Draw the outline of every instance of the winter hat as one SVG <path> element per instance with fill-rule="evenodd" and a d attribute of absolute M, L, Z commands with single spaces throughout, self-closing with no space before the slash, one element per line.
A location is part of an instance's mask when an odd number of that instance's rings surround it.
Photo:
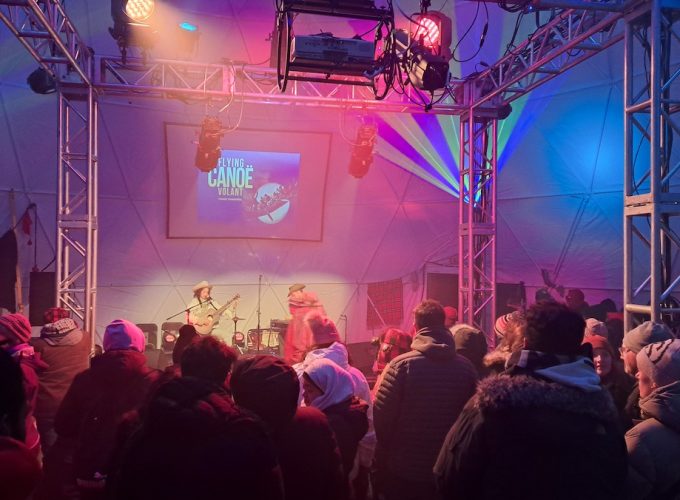
<path fill-rule="evenodd" d="M 318 311 L 311 311 L 305 315 L 304 321 L 310 329 L 312 333 L 312 345 L 316 345 L 329 344 L 340 341 L 340 337 L 335 324 L 330 318 Z"/>
<path fill-rule="evenodd" d="M 68 344 L 71 345 L 78 343 L 82 338 L 82 333 L 79 329 L 76 333 L 77 326 L 74 320 L 70 318 L 64 318 L 47 324 L 41 329 L 40 336 L 45 342 L 51 345 L 61 344 L 64 339 L 69 335 Z M 70 337 L 69 334 L 73 334 Z"/>
<path fill-rule="evenodd" d="M 16 440 L 6 437 L 0 437 L 0 498 L 7 500 L 23 500 L 29 497 L 39 482 L 41 477 L 41 468 L 39 462 L 31 451 L 22 443 Z"/>
<path fill-rule="evenodd" d="M 458 317 L 458 312 L 456 308 L 451 306 L 445 306 L 444 308 L 445 316 L 447 320 L 451 320 L 455 323 L 457 321 Z"/>
<path fill-rule="evenodd" d="M 609 353 L 612 358 L 616 358 L 614 351 L 609 342 L 605 337 L 598 335 L 592 335 L 584 338 L 583 344 L 589 344 L 592 346 L 593 350 L 598 349 L 605 350 Z"/>
<path fill-rule="evenodd" d="M 62 319 L 69 318 L 69 311 L 63 308 L 59 307 L 51 307 L 44 311 L 43 318 L 45 323 L 50 324 Z"/>
<path fill-rule="evenodd" d="M 179 328 L 179 335 L 173 348 L 172 355 L 173 364 L 177 365 L 180 364 L 182 355 L 185 349 L 194 341 L 199 337 L 198 333 L 193 325 L 186 324 Z"/>
<path fill-rule="evenodd" d="M 671 339 L 661 342 L 652 343 L 646 346 L 637 354 L 636 358 L 638 369 L 646 375 L 658 386 L 664 386 L 680 380 L 680 340 L 676 339 Z"/>
<path fill-rule="evenodd" d="M 281 359 L 268 355 L 258 355 L 239 359 L 234 365 L 230 380 L 230 385 L 234 399 L 238 405 L 253 412 L 268 424 L 277 432 L 287 425 L 293 418 L 297 407 L 300 389 L 300 383 L 295 370 Z"/>
<path fill-rule="evenodd" d="M 143 352 L 145 347 L 145 339 L 144 334 L 141 329 L 134 324 L 124 319 L 116 319 L 107 326 L 104 333 L 103 346 L 104 352 L 115 350 L 120 350 L 133 349 L 139 352 Z"/>
<path fill-rule="evenodd" d="M 637 327 L 631 330 L 624 335 L 623 342 L 624 347 L 636 353 L 640 352 L 642 348 L 649 344 L 663 341 L 674 338 L 672 333 L 665 324 L 646 321 Z"/>
<path fill-rule="evenodd" d="M 495 323 L 494 328 L 495 333 L 500 337 L 506 336 L 508 323 L 511 318 L 511 313 L 498 317 Z"/>
<path fill-rule="evenodd" d="M 32 335 L 31 330 L 31 326 L 27 318 L 20 314 L 13 313 L 0 316 L 0 333 L 1 333 L 8 337 L 13 345 L 28 343 Z"/>
<path fill-rule="evenodd" d="M 604 323 L 594 318 L 588 318 L 586 321 L 586 325 L 584 333 L 584 337 L 597 336 L 608 338 L 608 329 Z"/>

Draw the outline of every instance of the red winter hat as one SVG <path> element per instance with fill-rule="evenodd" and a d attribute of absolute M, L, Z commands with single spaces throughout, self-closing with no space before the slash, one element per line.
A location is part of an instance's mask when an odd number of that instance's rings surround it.
<path fill-rule="evenodd" d="M 598 335 L 590 335 L 592 336 L 585 337 L 583 343 L 584 344 L 588 343 L 592 346 L 593 350 L 598 349 L 606 350 L 612 357 L 616 357 L 614 353 L 610 343 L 605 337 Z"/>
<path fill-rule="evenodd" d="M 7 314 L 0 317 L 0 333 L 7 337 L 12 345 L 16 345 L 26 343 L 29 341 L 32 335 L 31 326 L 27 318 L 20 314 Z"/>

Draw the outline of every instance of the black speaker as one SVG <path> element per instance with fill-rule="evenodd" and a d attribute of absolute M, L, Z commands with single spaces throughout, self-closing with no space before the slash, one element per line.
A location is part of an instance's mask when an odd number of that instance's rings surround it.
<path fill-rule="evenodd" d="M 45 311 L 50 308 L 55 307 L 56 303 L 56 295 L 55 272 L 30 272 L 29 299 L 29 320 L 32 326 L 41 326 L 45 324 L 43 316 Z"/>
<path fill-rule="evenodd" d="M 370 342 L 361 342 L 359 343 L 354 343 L 346 345 L 351 364 L 367 376 L 372 375 L 372 370 L 373 364 L 377 356 L 377 352 L 378 346 L 377 346 Z"/>
<path fill-rule="evenodd" d="M 144 333 L 147 344 L 153 344 L 154 348 L 158 349 L 160 343 L 158 337 L 158 324 L 136 324 L 142 331 Z"/>
<path fill-rule="evenodd" d="M 426 298 L 437 300 L 444 306 L 449 306 L 458 307 L 458 275 L 445 273 L 427 273 L 427 277 Z"/>

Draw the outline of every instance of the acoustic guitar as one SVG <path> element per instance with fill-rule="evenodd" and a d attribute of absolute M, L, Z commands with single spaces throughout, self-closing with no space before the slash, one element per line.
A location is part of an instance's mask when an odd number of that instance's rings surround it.
<path fill-rule="evenodd" d="M 198 334 L 205 335 L 210 334 L 214 326 L 219 320 L 220 317 L 224 312 L 232 303 L 240 298 L 240 294 L 237 294 L 229 300 L 222 306 L 218 309 L 208 309 L 194 314 L 196 320 L 194 323 L 194 327 Z"/>

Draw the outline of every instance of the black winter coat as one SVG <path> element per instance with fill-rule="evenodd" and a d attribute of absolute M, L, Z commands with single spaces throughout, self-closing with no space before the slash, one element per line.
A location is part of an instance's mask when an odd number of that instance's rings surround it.
<path fill-rule="evenodd" d="M 447 436 L 435 468 L 438 486 L 443 498 L 455 500 L 488 500 L 501 498 L 505 500 L 617 500 L 621 498 L 627 467 L 625 442 L 618 428 L 618 415 L 608 391 L 589 392 L 525 375 L 488 377 L 480 383 L 476 394 L 467 404 L 460 417 Z"/>
<path fill-rule="evenodd" d="M 447 328 L 442 328 L 435 330 L 425 328 L 418 331 L 411 345 L 412 350 L 392 360 L 386 368 L 374 402 L 374 424 L 377 437 L 376 464 L 381 474 L 386 479 L 394 477 L 413 482 L 433 482 L 432 469 L 446 434 L 468 400 L 474 393 L 477 377 L 476 371 L 470 361 L 456 354 L 453 337 Z"/>

